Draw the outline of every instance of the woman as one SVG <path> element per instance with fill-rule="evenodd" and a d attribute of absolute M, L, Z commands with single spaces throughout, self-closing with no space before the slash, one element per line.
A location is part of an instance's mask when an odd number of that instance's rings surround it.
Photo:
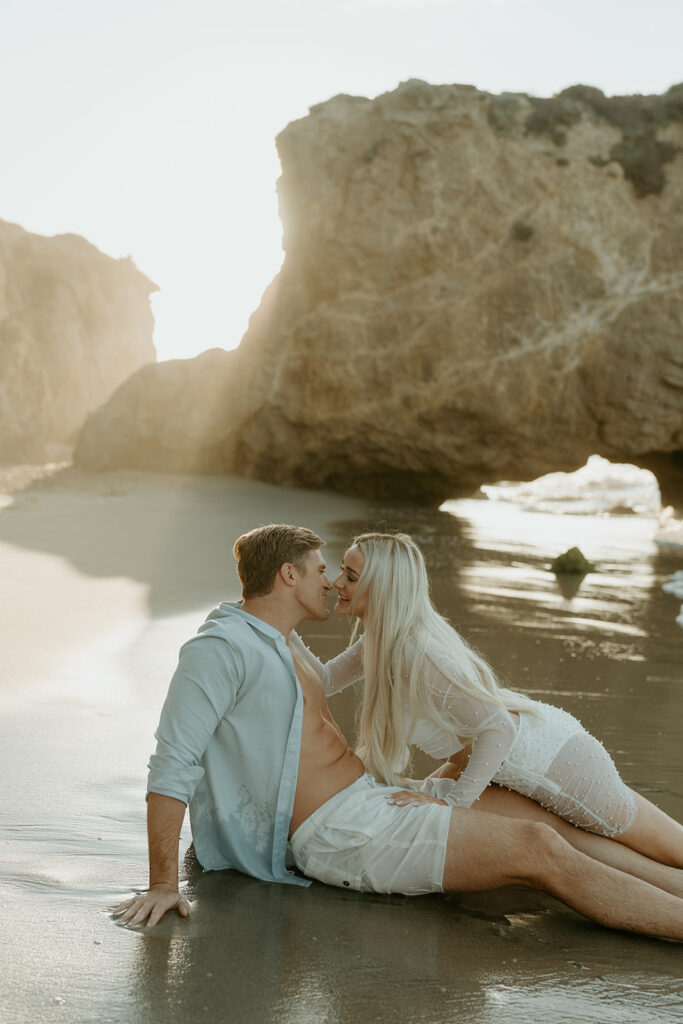
<path fill-rule="evenodd" d="M 358 752 L 371 773 L 390 785 L 408 785 L 401 775 L 409 760 L 412 743 L 433 757 L 449 760 L 436 775 L 457 778 L 448 784 L 447 803 L 471 808 L 492 781 L 526 796 L 581 829 L 611 838 L 662 864 L 683 869 L 683 827 L 623 783 L 608 753 L 569 713 L 499 686 L 490 667 L 432 607 L 423 555 L 407 534 L 366 533 L 358 536 L 343 558 L 342 571 L 333 584 L 338 594 L 335 612 L 363 620 L 364 636 L 325 667 L 328 694 L 363 676 L 365 684 Z M 406 790 L 392 799 L 399 804 L 430 798 Z"/>

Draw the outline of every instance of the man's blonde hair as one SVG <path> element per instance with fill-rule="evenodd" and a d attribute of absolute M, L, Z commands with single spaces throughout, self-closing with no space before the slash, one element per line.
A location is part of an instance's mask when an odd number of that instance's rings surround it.
<path fill-rule="evenodd" d="M 283 564 L 292 563 L 301 571 L 305 558 L 311 551 L 319 549 L 325 542 L 316 534 L 307 528 L 282 524 L 272 524 L 256 528 L 240 536 L 234 544 L 233 553 L 237 561 L 237 568 L 242 587 L 242 595 L 244 600 L 267 595 L 272 592 L 278 571 Z"/>

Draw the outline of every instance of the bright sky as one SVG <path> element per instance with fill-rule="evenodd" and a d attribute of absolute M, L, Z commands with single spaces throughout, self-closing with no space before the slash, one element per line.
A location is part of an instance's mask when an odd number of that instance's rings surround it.
<path fill-rule="evenodd" d="M 0 0 L 0 217 L 42 234 L 77 232 L 114 257 L 129 255 L 162 289 L 153 301 L 159 358 L 188 357 L 212 346 L 235 347 L 282 258 L 274 183 L 280 171 L 273 138 L 290 121 L 305 115 L 308 107 L 341 92 L 372 97 L 411 77 L 438 83 L 465 82 L 490 91 L 524 91 L 546 96 L 577 82 L 598 86 L 608 93 L 662 92 L 683 78 L 683 4 L 674 0 L 147 0 Z"/>

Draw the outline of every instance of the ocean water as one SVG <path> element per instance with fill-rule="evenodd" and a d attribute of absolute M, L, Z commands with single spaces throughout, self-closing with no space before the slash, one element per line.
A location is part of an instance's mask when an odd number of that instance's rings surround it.
<path fill-rule="evenodd" d="M 595 454 L 589 458 L 585 466 L 572 473 L 551 473 L 529 482 L 503 482 L 482 487 L 482 493 L 493 503 L 507 503 L 526 512 L 547 513 L 560 517 L 583 517 L 583 524 L 576 529 L 576 535 L 584 537 L 589 549 L 604 542 L 609 535 L 628 540 L 632 536 L 653 540 L 657 546 L 683 553 L 683 521 L 673 508 L 663 506 L 658 481 L 651 471 L 628 464 L 615 464 Z M 661 587 L 665 592 L 683 598 L 683 574 L 674 573 Z M 547 522 L 544 527 L 548 534 L 558 536 L 563 534 L 561 519 L 553 527 Z M 621 529 L 616 517 L 627 517 L 631 524 Z M 683 626 L 683 604 L 676 618 L 677 624 Z M 444 507 L 457 513 L 457 503 L 447 503 Z M 609 525 L 601 526 L 599 519 L 607 520 Z"/>
<path fill-rule="evenodd" d="M 528 511 L 549 512 L 560 515 L 605 515 L 630 514 L 659 519 L 663 511 L 660 490 L 656 477 L 651 471 L 628 464 L 616 464 L 594 454 L 582 468 L 570 473 L 554 472 L 528 482 L 504 482 L 483 486 L 481 490 L 489 500 L 514 503 Z"/>

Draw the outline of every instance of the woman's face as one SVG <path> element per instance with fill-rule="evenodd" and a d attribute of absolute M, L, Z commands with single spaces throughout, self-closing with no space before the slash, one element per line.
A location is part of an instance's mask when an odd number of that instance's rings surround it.
<path fill-rule="evenodd" d="M 363 619 L 366 603 L 366 597 L 362 598 L 361 606 L 352 608 L 354 593 L 364 565 L 364 556 L 358 545 L 354 545 L 348 549 L 343 558 L 340 575 L 333 581 L 333 585 L 337 592 L 337 599 L 334 609 L 336 613 L 343 615 L 353 615 Z"/>

